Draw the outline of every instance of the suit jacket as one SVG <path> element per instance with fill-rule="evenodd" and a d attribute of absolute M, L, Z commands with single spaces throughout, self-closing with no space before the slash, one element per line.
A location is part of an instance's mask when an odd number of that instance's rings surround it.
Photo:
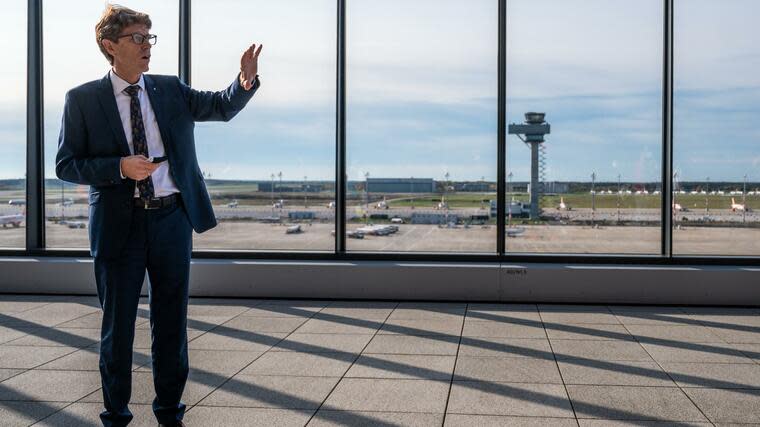
<path fill-rule="evenodd" d="M 121 178 L 119 166 L 121 158 L 131 155 L 118 111 L 109 75 L 102 79 L 86 83 L 69 91 L 66 95 L 56 161 L 56 175 L 62 180 L 90 186 L 89 197 L 89 229 L 91 252 L 92 256 L 116 257 L 126 243 L 132 215 L 135 180 Z M 189 221 L 196 232 L 201 233 L 214 227 L 217 223 L 197 160 L 194 138 L 194 122 L 199 121 L 228 121 L 243 109 L 260 85 L 257 77 L 253 88 L 246 92 L 240 85 L 238 78 L 225 90 L 220 92 L 197 91 L 186 85 L 174 76 L 144 75 L 145 87 L 156 118 L 168 159 L 171 175 L 180 191 Z"/>

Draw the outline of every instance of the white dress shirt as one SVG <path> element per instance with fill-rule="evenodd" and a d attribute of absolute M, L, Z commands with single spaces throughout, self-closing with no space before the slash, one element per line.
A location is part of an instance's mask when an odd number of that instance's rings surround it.
<path fill-rule="evenodd" d="M 148 96 L 145 90 L 145 84 L 142 74 L 137 84 L 140 88 L 138 95 L 148 148 L 149 155 L 153 157 L 166 156 L 165 149 L 154 112 Z M 117 106 L 131 155 L 134 151 L 130 110 L 131 98 L 123 90 L 132 84 L 124 80 L 112 70 L 109 73 Z M 151 176 L 153 183 L 155 197 L 163 197 L 179 191 L 169 171 L 169 161 L 163 161 Z M 135 186 L 135 197 L 139 197 L 139 189 Z"/>

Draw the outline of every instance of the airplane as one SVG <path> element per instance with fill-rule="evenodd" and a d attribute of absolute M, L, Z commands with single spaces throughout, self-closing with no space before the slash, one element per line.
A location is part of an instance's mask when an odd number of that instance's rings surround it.
<path fill-rule="evenodd" d="M 286 229 L 286 234 L 295 234 L 303 232 L 300 225 L 293 225 L 295 226 L 291 226 Z"/>
<path fill-rule="evenodd" d="M 731 201 L 731 210 L 734 212 L 739 211 L 743 211 L 747 210 L 748 212 L 748 209 L 746 209 L 744 204 L 736 203 L 734 198 L 732 196 Z"/>
<path fill-rule="evenodd" d="M 387 209 L 389 208 L 385 197 L 382 198 L 384 199 L 376 204 L 376 209 Z"/>
<path fill-rule="evenodd" d="M 557 208 L 557 210 L 572 210 L 572 208 L 564 203 L 563 197 L 560 198 L 560 203 Z"/>
<path fill-rule="evenodd" d="M 63 201 L 58 203 L 60 205 L 64 207 L 66 207 L 70 206 L 74 204 L 74 200 L 71 198 L 67 198 Z"/>
<path fill-rule="evenodd" d="M 0 216 L 0 223 L 4 229 L 8 224 L 15 228 L 18 228 L 24 220 L 25 216 L 21 214 L 14 214 L 10 215 L 4 215 Z"/>
<path fill-rule="evenodd" d="M 226 205 L 230 208 L 234 208 L 238 207 L 239 203 L 237 199 L 235 199 Z"/>

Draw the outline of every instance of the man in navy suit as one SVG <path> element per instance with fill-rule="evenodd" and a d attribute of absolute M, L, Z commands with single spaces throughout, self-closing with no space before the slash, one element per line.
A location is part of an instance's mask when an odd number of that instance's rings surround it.
<path fill-rule="evenodd" d="M 99 365 L 105 409 L 100 416 L 104 426 L 125 426 L 133 419 L 128 407 L 131 391 L 132 350 L 139 295 L 147 269 L 150 281 L 149 295 L 153 377 L 156 396 L 153 402 L 153 410 L 161 426 L 181 426 L 185 408 L 181 398 L 189 370 L 186 331 L 189 276 L 193 229 L 199 234 L 215 226 L 216 220 L 196 157 L 193 129 L 196 121 L 228 121 L 244 108 L 260 85 L 257 63 L 261 48 L 253 44 L 242 55 L 239 74 L 226 90 L 219 92 L 195 91 L 173 76 L 147 75 L 152 47 L 158 38 L 148 32 L 152 25 L 149 16 L 121 6 L 109 5 L 95 29 L 98 47 L 113 67 L 105 77 L 70 90 L 66 96 L 56 162 L 56 175 L 63 180 L 90 186 L 89 203 L 91 252 L 94 258 L 97 291 L 103 311 Z"/>

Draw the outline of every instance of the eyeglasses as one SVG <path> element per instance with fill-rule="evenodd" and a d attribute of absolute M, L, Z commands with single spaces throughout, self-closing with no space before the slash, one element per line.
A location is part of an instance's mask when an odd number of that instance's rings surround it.
<path fill-rule="evenodd" d="M 118 36 L 117 39 L 127 37 L 131 37 L 132 41 L 138 45 L 142 44 L 147 41 L 151 45 L 155 45 L 157 42 L 157 35 L 152 34 L 144 35 L 140 33 L 134 33 Z"/>

